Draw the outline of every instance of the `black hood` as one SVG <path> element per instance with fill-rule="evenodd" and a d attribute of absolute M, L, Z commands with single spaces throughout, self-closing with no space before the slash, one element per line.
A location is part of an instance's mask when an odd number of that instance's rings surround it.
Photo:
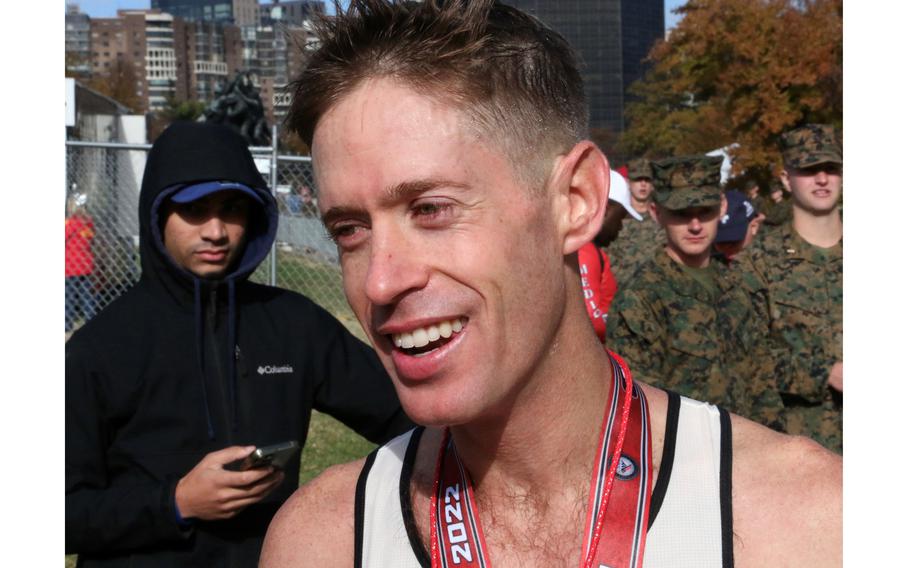
<path fill-rule="evenodd" d="M 247 278 L 268 254 L 277 232 L 278 215 L 276 202 L 259 172 L 242 137 L 227 126 L 195 122 L 175 122 L 165 130 L 155 142 L 147 157 L 139 200 L 140 250 L 143 279 L 163 286 L 183 304 L 192 298 L 195 276 L 172 262 L 163 245 L 159 213 L 162 204 L 182 186 L 207 181 L 229 181 L 241 183 L 253 189 L 262 198 L 263 204 L 252 202 L 249 224 L 246 229 L 246 243 L 242 255 L 230 273 L 224 276 L 223 280 L 239 281 Z"/>

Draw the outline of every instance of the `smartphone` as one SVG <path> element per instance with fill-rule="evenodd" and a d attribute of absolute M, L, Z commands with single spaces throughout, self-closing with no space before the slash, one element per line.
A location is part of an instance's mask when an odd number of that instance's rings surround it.
<path fill-rule="evenodd" d="M 267 446 L 258 447 L 245 458 L 226 464 L 223 468 L 234 471 L 244 471 L 250 469 L 272 466 L 279 469 L 283 469 L 292 458 L 300 454 L 300 446 L 296 440 L 284 442 Z"/>

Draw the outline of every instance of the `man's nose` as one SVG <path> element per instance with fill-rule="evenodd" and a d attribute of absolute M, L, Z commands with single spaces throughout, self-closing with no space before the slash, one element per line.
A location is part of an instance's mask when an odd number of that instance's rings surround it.
<path fill-rule="evenodd" d="M 210 241 L 218 241 L 224 239 L 227 234 L 224 221 L 218 215 L 213 215 L 204 222 L 201 227 L 201 235 L 203 239 Z"/>
<path fill-rule="evenodd" d="M 412 243 L 399 227 L 374 226 L 372 230 L 370 256 L 365 285 L 367 298 L 373 305 L 387 305 L 393 303 L 408 291 L 417 290 L 426 286 L 429 272 L 419 253 L 419 243 Z"/>
<path fill-rule="evenodd" d="M 694 215 L 689 222 L 688 227 L 689 231 L 693 233 L 697 233 L 702 230 L 702 226 L 698 217 Z"/>
<path fill-rule="evenodd" d="M 824 169 L 820 169 L 815 176 L 815 180 L 817 184 L 822 185 L 826 185 L 828 182 L 828 173 Z"/>

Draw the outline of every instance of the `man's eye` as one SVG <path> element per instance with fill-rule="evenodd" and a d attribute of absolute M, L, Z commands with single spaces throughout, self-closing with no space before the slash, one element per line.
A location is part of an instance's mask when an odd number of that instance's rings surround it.
<path fill-rule="evenodd" d="M 184 216 L 196 219 L 200 217 L 205 213 L 205 209 L 200 205 L 191 201 L 190 203 L 184 204 L 180 209 L 180 213 Z"/>
<path fill-rule="evenodd" d="M 331 227 L 329 230 L 329 237 L 337 244 L 343 246 L 353 244 L 356 240 L 363 232 L 364 227 L 354 224 L 347 224 Z"/>
<path fill-rule="evenodd" d="M 414 215 L 422 219 L 435 219 L 451 212 L 452 205 L 448 203 L 432 201 L 422 202 L 417 203 L 412 206 L 412 211 Z"/>
<path fill-rule="evenodd" d="M 247 204 L 242 201 L 236 201 L 225 204 L 223 208 L 223 214 L 227 216 L 235 216 L 242 215 L 246 214 L 247 210 Z"/>

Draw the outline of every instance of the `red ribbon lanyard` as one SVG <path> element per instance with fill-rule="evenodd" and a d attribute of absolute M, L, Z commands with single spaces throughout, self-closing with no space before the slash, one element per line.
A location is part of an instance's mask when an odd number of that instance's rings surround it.
<path fill-rule="evenodd" d="M 613 369 L 613 393 L 605 410 L 592 478 L 586 524 L 585 548 L 580 560 L 580 568 L 642 568 L 651 492 L 652 469 L 648 406 L 644 394 L 634 382 L 626 363 L 617 355 L 608 351 Z M 433 492 L 431 496 L 431 556 L 433 568 L 465 567 L 470 568 L 491 566 L 477 511 L 471 478 L 462 463 L 447 428 L 438 454 Z M 618 406 L 621 392 L 623 396 L 622 408 Z"/>

